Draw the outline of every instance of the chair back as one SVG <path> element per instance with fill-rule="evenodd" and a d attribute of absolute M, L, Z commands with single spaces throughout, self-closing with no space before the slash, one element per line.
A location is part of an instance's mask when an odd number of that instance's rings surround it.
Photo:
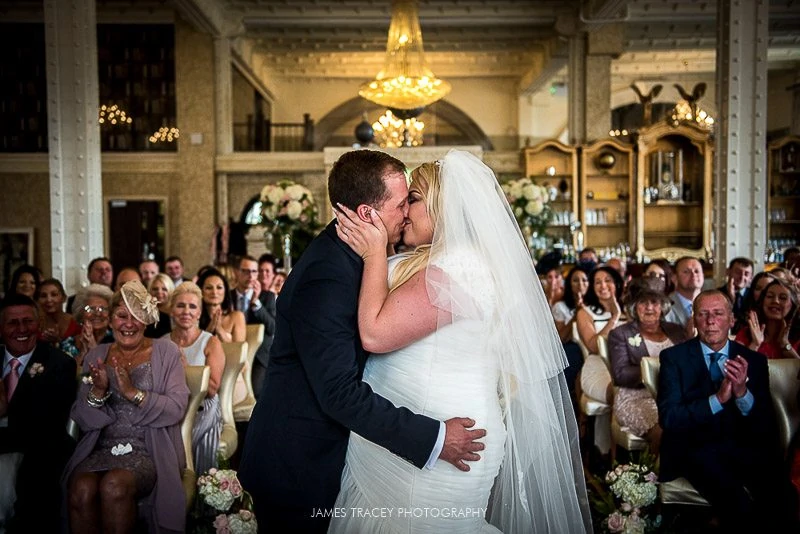
<path fill-rule="evenodd" d="M 186 467 L 183 473 L 182 482 L 186 497 L 186 503 L 187 511 L 191 508 L 196 491 L 196 483 L 197 477 L 195 469 L 192 442 L 192 434 L 199 406 L 205 398 L 207 394 L 210 375 L 210 366 L 185 366 L 186 381 L 190 391 L 189 403 L 181 425 L 181 432 L 186 460 Z"/>
<path fill-rule="evenodd" d="M 598 335 L 597 340 L 598 350 L 598 354 L 606 365 L 611 374 L 611 369 L 610 358 L 608 350 L 608 343 L 606 335 Z"/>
<path fill-rule="evenodd" d="M 246 339 L 248 346 L 246 364 L 243 372 L 246 389 L 246 396 L 245 400 L 254 402 L 255 398 L 252 381 L 252 371 L 255 355 L 264 340 L 265 328 L 264 324 L 250 324 L 246 326 Z"/>
<path fill-rule="evenodd" d="M 798 406 L 798 389 L 800 389 L 800 380 L 797 375 L 800 371 L 800 359 L 772 359 L 768 361 L 769 371 L 769 387 L 779 431 L 780 443 L 783 453 L 787 452 L 792 438 L 800 426 L 800 406 Z"/>
<path fill-rule="evenodd" d="M 589 351 L 582 341 L 580 337 L 577 325 L 577 322 L 572 322 L 572 338 L 575 343 L 579 346 L 582 356 L 584 363 L 589 355 Z"/>
<path fill-rule="evenodd" d="M 652 357 L 645 357 L 641 359 L 640 366 L 643 383 L 654 399 L 657 399 L 658 385 L 658 379 L 660 368 L 660 359 Z"/>
<path fill-rule="evenodd" d="M 230 458 L 235 451 L 238 444 L 238 439 L 235 424 L 233 406 L 233 399 L 235 383 L 247 359 L 248 343 L 244 342 L 236 342 L 222 343 L 225 359 L 225 364 L 218 392 L 220 404 L 223 427 L 221 432 L 218 452 L 226 459 Z"/>

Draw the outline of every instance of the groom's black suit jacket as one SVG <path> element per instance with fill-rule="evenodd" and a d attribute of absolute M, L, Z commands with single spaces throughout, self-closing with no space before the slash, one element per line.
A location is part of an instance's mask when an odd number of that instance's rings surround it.
<path fill-rule="evenodd" d="M 361 380 L 368 353 L 362 348 L 357 327 L 357 304 L 363 266 L 362 260 L 337 236 L 332 222 L 309 246 L 287 279 L 277 304 L 277 325 L 266 382 L 249 424 L 239 474 L 243 486 L 253 495 L 257 508 L 286 509 L 285 513 L 271 513 L 262 520 L 288 522 L 287 513 L 310 515 L 313 508 L 331 508 L 338 494 L 350 430 L 423 468 L 438 437 L 440 422 L 395 406 L 375 393 Z"/>

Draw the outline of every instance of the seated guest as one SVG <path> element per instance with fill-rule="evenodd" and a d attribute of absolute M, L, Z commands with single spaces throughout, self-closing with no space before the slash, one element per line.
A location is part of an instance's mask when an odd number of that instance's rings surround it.
<path fill-rule="evenodd" d="M 185 281 L 189 281 L 189 279 L 184 278 L 184 265 L 182 259 L 177 256 L 170 256 L 165 260 L 164 269 L 165 272 L 173 282 L 173 286 L 176 286 Z"/>
<path fill-rule="evenodd" d="M 563 299 L 564 291 L 564 278 L 561 270 L 561 266 L 558 264 L 550 266 L 548 270 L 543 272 L 543 289 L 548 302 L 548 306 L 552 307 L 557 302 Z"/>
<path fill-rule="evenodd" d="M 553 304 L 551 311 L 562 342 L 569 342 L 572 338 L 572 325 L 575 319 L 575 314 L 577 310 L 583 307 L 583 299 L 587 292 L 589 287 L 589 273 L 581 266 L 575 266 L 569 272 L 566 278 L 564 286 L 564 294 L 563 299 Z"/>
<path fill-rule="evenodd" d="M 219 271 L 212 267 L 203 271 L 198 280 L 197 284 L 203 294 L 203 308 L 200 320 L 200 327 L 216 336 L 223 342 L 235 342 L 246 341 L 246 328 L 245 317 L 243 313 L 234 309 L 231 301 L 231 297 L 227 278 Z"/>
<path fill-rule="evenodd" d="M 763 528 L 764 518 L 769 517 L 775 532 L 792 532 L 793 502 L 788 476 L 781 467 L 782 461 L 770 395 L 767 361 L 764 356 L 728 339 L 728 332 L 733 324 L 732 303 L 721 291 L 712 290 L 701 292 L 694 301 L 694 314 L 698 337 L 662 351 L 657 402 L 660 422 L 663 429 L 660 478 L 665 481 L 684 476 L 712 506 L 720 521 L 721 531 L 756 532 Z"/>
<path fill-rule="evenodd" d="M 91 260 L 87 269 L 87 277 L 90 284 L 101 284 L 111 288 L 114 278 L 114 274 L 113 267 L 109 259 L 104 257 L 98 257 Z M 72 295 L 67 300 L 67 311 L 75 315 L 74 309 L 74 300 L 77 295 Z"/>
<path fill-rule="evenodd" d="M 19 294 L 27 296 L 37 302 L 41 280 L 41 275 L 39 271 L 35 266 L 27 265 L 20 265 L 13 273 L 10 281 L 6 290 L 6 296 L 13 294 Z"/>
<path fill-rule="evenodd" d="M 172 293 L 169 305 L 171 309 L 174 326 L 171 332 L 165 336 L 173 341 L 181 349 L 187 365 L 198 366 L 209 365 L 210 373 L 207 396 L 199 409 L 192 433 L 192 446 L 195 462 L 195 472 L 202 473 L 213 467 L 217 467 L 217 452 L 222 422 L 219 398 L 217 394 L 225 364 L 225 358 L 221 342 L 214 335 L 199 328 L 199 321 L 203 306 L 201 290 L 192 282 L 183 282 Z"/>
<path fill-rule="evenodd" d="M 672 307 L 666 319 L 671 322 L 677 323 L 685 327 L 689 336 L 694 335 L 694 326 L 692 320 L 692 309 L 693 301 L 702 289 L 705 281 L 703 267 L 698 259 L 691 257 L 682 257 L 675 263 L 676 290 L 670 296 Z"/>
<path fill-rule="evenodd" d="M 139 266 L 139 272 L 141 279 L 142 284 L 147 287 L 152 279 L 159 273 L 159 267 L 158 263 L 152 260 L 146 260 L 141 262 Z"/>
<path fill-rule="evenodd" d="M 276 271 L 276 259 L 272 254 L 264 253 L 258 259 L 258 280 L 261 285 L 262 291 L 270 291 Z"/>
<path fill-rule="evenodd" d="M 75 444 L 65 430 L 70 407 L 75 398 L 76 366 L 74 361 L 57 349 L 46 343 L 38 342 L 39 318 L 36 303 L 26 295 L 8 295 L 0 308 L 0 331 L 4 340 L 2 373 L 6 414 L 0 427 L 0 485 L 14 484 L 16 496 L 13 518 L 6 525 L 6 532 L 58 532 L 61 528 L 58 520 L 61 498 L 58 478 Z M 15 479 L 13 472 L 17 464 L 9 465 L 8 459 L 14 456 L 10 453 L 23 453 Z"/>
<path fill-rule="evenodd" d="M 748 328 L 749 312 L 756 309 L 757 303 L 763 291 L 769 283 L 776 279 L 770 272 L 760 272 L 754 276 L 749 290 L 746 294 L 741 307 L 739 314 L 735 314 L 736 321 L 732 331 L 733 335 L 744 329 Z"/>
<path fill-rule="evenodd" d="M 749 290 L 753 276 L 754 268 L 754 263 L 750 259 L 743 257 L 736 257 L 730 261 L 726 274 L 726 284 L 718 289 L 726 294 L 732 300 L 734 317 L 738 317 L 741 312 L 745 298 Z"/>
<path fill-rule="evenodd" d="M 141 277 L 138 271 L 131 267 L 126 267 L 119 271 L 115 280 L 113 288 L 114 291 L 118 291 L 123 285 L 129 281 L 133 280 L 137 280 L 141 281 Z"/>
<path fill-rule="evenodd" d="M 621 307 L 619 303 L 623 288 L 622 278 L 616 270 L 607 266 L 600 266 L 591 272 L 589 282 L 589 288 L 584 299 L 584 306 L 576 311 L 576 319 L 580 338 L 590 353 L 597 353 L 598 349 L 597 338 L 601 335 L 606 335 L 618 325 L 622 314 Z"/>
<path fill-rule="evenodd" d="M 669 301 L 663 293 L 656 291 L 646 280 L 632 284 L 628 306 L 628 315 L 631 321 L 616 328 L 609 333 L 608 344 L 613 382 L 618 388 L 614 398 L 613 412 L 622 429 L 647 440 L 653 453 L 658 454 L 661 435 L 661 428 L 658 423 L 658 414 L 655 400 L 644 386 L 641 375 L 640 364 L 642 358 L 651 357 L 658 358 L 662 350 L 684 341 L 686 337 L 684 330 L 681 326 L 664 320 L 670 306 Z"/>
<path fill-rule="evenodd" d="M 747 327 L 739 331 L 736 336 L 736 341 L 769 358 L 798 358 L 798 348 L 800 348 L 800 340 L 792 336 L 792 323 L 795 319 L 798 306 L 797 295 L 782 281 L 775 279 L 763 290 L 754 310 L 750 310 L 748 317 Z"/>
<path fill-rule="evenodd" d="M 157 314 L 156 302 L 139 281 L 130 281 L 114 294 L 111 305 L 111 325 L 115 341 L 94 348 L 85 358 L 83 369 L 88 372 L 92 382 L 81 385 L 70 415 L 84 433 L 64 472 L 62 483 L 67 488 L 69 523 L 72 532 L 133 532 L 139 510 L 147 520 L 148 532 L 183 532 L 185 520 L 185 495 L 181 478 L 185 460 L 180 428 L 188 403 L 189 394 L 179 349 L 169 340 L 144 338 L 145 326 L 155 321 Z"/>
<path fill-rule="evenodd" d="M 783 253 L 783 262 L 779 265 L 782 267 L 790 270 L 800 267 L 800 248 L 796 247 L 790 247 L 785 249 Z"/>
<path fill-rule="evenodd" d="M 63 307 L 67 296 L 62 284 L 59 280 L 52 278 L 41 282 L 38 303 L 41 310 L 40 339 L 51 344 L 57 344 L 68 337 L 77 335 L 81 328 L 72 315 L 63 311 Z"/>
<path fill-rule="evenodd" d="M 175 287 L 170 277 L 163 273 L 159 273 L 154 276 L 147 288 L 149 293 L 155 298 L 158 303 L 159 315 L 157 322 L 148 326 L 145 332 L 145 336 L 152 338 L 162 337 L 168 334 L 171 330 L 171 323 L 169 305 L 171 293 Z"/>
<path fill-rule="evenodd" d="M 655 259 L 650 262 L 643 273 L 643 278 L 651 278 L 660 280 L 664 289 L 660 289 L 665 295 L 669 295 L 675 291 L 675 287 L 674 280 L 675 278 L 673 270 L 669 262 L 664 259 Z"/>
<path fill-rule="evenodd" d="M 278 270 L 275 275 L 271 289 L 271 290 L 276 296 L 279 295 L 282 288 L 285 282 L 287 276 L 286 272 L 282 270 Z"/>
<path fill-rule="evenodd" d="M 99 284 L 91 284 L 87 287 L 80 289 L 76 295 L 73 311 L 73 315 L 81 327 L 80 333 L 64 339 L 60 344 L 59 348 L 75 359 L 77 364 L 81 367 L 85 355 L 93 348 L 100 344 L 113 341 L 113 335 L 109 328 L 109 318 L 111 301 L 113 294 L 107 286 Z"/>

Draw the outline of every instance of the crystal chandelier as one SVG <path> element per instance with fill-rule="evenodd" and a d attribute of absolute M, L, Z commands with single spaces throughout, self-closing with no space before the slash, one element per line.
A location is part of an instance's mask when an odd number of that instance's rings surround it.
<path fill-rule="evenodd" d="M 713 129 L 714 122 L 714 118 L 710 116 L 707 112 L 699 107 L 696 107 L 696 116 L 692 116 L 692 106 L 685 100 L 680 100 L 676 105 L 671 116 L 671 118 L 674 124 L 681 122 L 695 122 L 699 126 L 706 129 Z"/>
<path fill-rule="evenodd" d="M 381 147 L 409 147 L 418 146 L 423 144 L 423 130 L 425 126 L 424 122 L 420 121 L 415 118 L 408 118 L 404 120 L 396 117 L 388 109 L 372 126 Z"/>
<path fill-rule="evenodd" d="M 359 95 L 372 102 L 394 110 L 415 111 L 418 115 L 425 106 L 432 104 L 447 95 L 451 88 L 449 83 L 436 77 L 428 67 L 424 55 L 422 35 L 419 23 L 417 0 L 392 0 L 392 11 L 387 43 L 384 67 L 377 75 L 375 79 L 360 86 Z"/>

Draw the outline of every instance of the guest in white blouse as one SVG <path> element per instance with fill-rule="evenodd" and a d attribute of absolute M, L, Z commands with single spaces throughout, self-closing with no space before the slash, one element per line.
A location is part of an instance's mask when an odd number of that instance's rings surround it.
<path fill-rule="evenodd" d="M 622 309 L 620 303 L 623 287 L 623 280 L 619 273 L 613 268 L 606 266 L 600 266 L 592 271 L 589 278 L 589 288 L 584 299 L 584 306 L 576 311 L 576 318 L 580 339 L 590 353 L 596 354 L 598 350 L 598 336 L 606 335 L 618 325 L 622 315 Z"/>

